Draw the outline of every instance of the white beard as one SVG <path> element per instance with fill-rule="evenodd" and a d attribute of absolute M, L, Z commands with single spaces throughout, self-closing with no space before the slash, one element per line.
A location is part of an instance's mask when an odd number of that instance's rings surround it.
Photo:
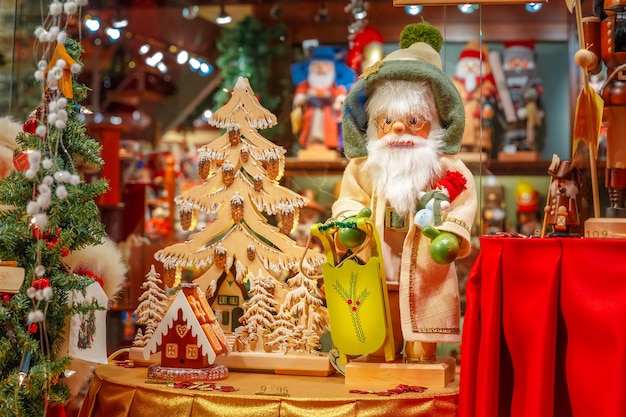
<path fill-rule="evenodd" d="M 408 134 L 398 135 L 391 133 L 380 139 L 376 138 L 375 133 L 368 129 L 368 137 L 373 138 L 367 144 L 368 156 L 364 168 L 370 173 L 376 190 L 382 198 L 386 199 L 393 209 L 400 214 L 412 214 L 419 200 L 419 191 L 427 191 L 441 175 L 442 171 L 439 151 L 443 145 L 442 136 L 445 130 L 439 129 L 432 131 L 427 140 Z"/>
<path fill-rule="evenodd" d="M 311 88 L 325 89 L 333 86 L 335 82 L 335 71 L 330 71 L 326 73 L 316 73 L 312 71 L 308 74 L 307 80 Z"/>

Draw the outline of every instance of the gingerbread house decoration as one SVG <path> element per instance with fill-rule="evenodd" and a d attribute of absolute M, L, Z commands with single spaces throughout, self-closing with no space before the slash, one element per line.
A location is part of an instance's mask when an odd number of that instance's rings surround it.
<path fill-rule="evenodd" d="M 197 284 L 187 284 L 183 283 L 179 292 L 170 306 L 162 320 L 143 350 L 143 356 L 147 360 L 151 354 L 161 350 L 161 367 L 180 368 L 204 368 L 214 363 L 217 355 L 229 355 L 231 348 L 215 315 Z"/>

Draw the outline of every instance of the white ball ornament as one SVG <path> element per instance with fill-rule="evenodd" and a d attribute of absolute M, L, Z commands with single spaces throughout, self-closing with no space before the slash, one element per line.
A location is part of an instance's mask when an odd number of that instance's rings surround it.
<path fill-rule="evenodd" d="M 66 2 L 63 7 L 64 7 L 64 12 L 69 15 L 73 15 L 77 13 L 78 7 L 76 3 L 71 1 L 66 1 Z"/>
<path fill-rule="evenodd" d="M 44 288 L 43 287 L 42 291 L 44 299 L 45 300 L 47 301 L 51 299 L 53 295 L 53 291 L 52 287 L 49 286 Z"/>
<path fill-rule="evenodd" d="M 47 194 L 51 193 L 51 190 L 49 186 L 45 184 L 39 184 L 37 188 L 38 192 L 41 194 Z"/>
<path fill-rule="evenodd" d="M 37 125 L 36 132 L 35 130 L 36 135 L 42 138 L 44 138 L 45 137 L 47 133 L 47 129 L 45 125 L 39 125 L 38 127 Z"/>
<path fill-rule="evenodd" d="M 47 158 L 42 161 L 42 165 L 44 169 L 50 169 L 52 166 L 52 160 L 51 160 L 48 158 Z"/>
<path fill-rule="evenodd" d="M 49 113 L 48 116 L 48 123 L 53 124 L 57 121 L 58 118 L 56 113 Z"/>
<path fill-rule="evenodd" d="M 58 90 L 58 82 L 55 80 L 51 80 L 53 81 L 49 81 L 47 86 L 49 90 Z"/>
<path fill-rule="evenodd" d="M 48 63 L 44 60 L 39 60 L 37 64 L 37 68 L 41 70 L 45 70 L 48 65 Z"/>
<path fill-rule="evenodd" d="M 31 167 L 36 166 L 38 166 L 41 161 L 41 152 L 37 150 L 33 151 L 28 153 L 28 159 Z"/>
<path fill-rule="evenodd" d="M 40 228 L 44 228 L 48 223 L 48 218 L 47 214 L 43 213 L 39 213 L 33 216 L 33 223 Z"/>
<path fill-rule="evenodd" d="M 64 129 L 66 126 L 66 122 L 65 120 L 57 119 L 54 124 L 57 129 Z"/>
<path fill-rule="evenodd" d="M 66 67 L 67 66 L 67 62 L 63 59 L 58 59 L 56 62 L 55 66 L 62 69 Z"/>
<path fill-rule="evenodd" d="M 61 97 L 55 102 L 58 104 L 59 108 L 65 108 L 67 105 L 67 99 L 65 97 Z"/>
<path fill-rule="evenodd" d="M 57 187 L 55 191 L 56 196 L 60 199 L 63 200 L 67 198 L 68 194 L 66 187 L 62 185 L 61 185 Z"/>
<path fill-rule="evenodd" d="M 48 175 L 47 175 L 43 178 L 42 183 L 43 184 L 50 186 L 53 184 L 54 180 L 52 176 Z"/>
<path fill-rule="evenodd" d="M 45 273 L 46 272 L 46 268 L 42 265 L 37 265 L 35 269 L 35 273 L 38 277 L 42 277 Z"/>
<path fill-rule="evenodd" d="M 40 211 L 40 207 L 38 203 L 34 201 L 30 201 L 27 205 L 26 210 L 27 214 L 31 215 L 32 216 L 36 214 Z"/>
<path fill-rule="evenodd" d="M 45 77 L 44 71 L 38 70 L 36 72 L 35 70 L 34 76 L 37 81 L 42 81 L 46 78 Z"/>
<path fill-rule="evenodd" d="M 43 26 L 37 26 L 34 31 L 34 35 L 39 39 L 40 36 L 45 30 Z"/>
<path fill-rule="evenodd" d="M 50 101 L 48 104 L 48 111 L 51 112 L 56 112 L 58 108 L 58 104 L 57 101 Z"/>
<path fill-rule="evenodd" d="M 39 301 L 43 300 L 44 296 L 43 297 L 43 292 L 41 289 L 37 289 L 35 293 L 35 298 L 38 302 Z M 39 319 L 39 315 L 36 313 L 40 310 L 37 310 L 33 313 L 35 313 L 35 321 L 33 322 L 36 322 L 43 321 Z M 30 320 L 30 315 L 29 318 Z"/>
<path fill-rule="evenodd" d="M 88 2 L 88 0 L 75 0 L 76 4 L 81 7 L 87 6 Z"/>
<path fill-rule="evenodd" d="M 49 11 L 52 16 L 59 16 L 63 11 L 63 7 L 61 3 L 57 1 L 53 1 L 50 5 L 49 7 Z"/>
<path fill-rule="evenodd" d="M 68 115 L 67 111 L 63 108 L 62 108 L 58 110 L 57 115 L 58 119 L 66 121 L 68 120 Z"/>
<path fill-rule="evenodd" d="M 57 37 L 59 32 L 60 32 L 60 28 L 57 26 L 51 26 L 49 29 L 48 33 L 48 37 L 49 37 L 51 42 L 55 40 L 56 40 Z"/>
<path fill-rule="evenodd" d="M 51 203 L 51 194 L 47 193 L 49 194 L 40 194 L 37 198 L 37 203 L 42 210 L 46 210 L 50 207 Z"/>
<path fill-rule="evenodd" d="M 67 40 L 67 36 L 66 32 L 62 31 L 57 35 L 56 41 L 57 39 L 57 43 L 64 44 Z"/>
<path fill-rule="evenodd" d="M 81 69 L 81 65 L 77 63 L 75 63 L 70 66 L 70 70 L 73 74 L 77 74 L 80 73 Z"/>
<path fill-rule="evenodd" d="M 34 179 L 36 175 L 36 171 L 30 168 L 26 170 L 24 174 L 25 177 L 30 180 Z"/>
<path fill-rule="evenodd" d="M 70 184 L 75 186 L 79 184 L 80 184 L 80 178 L 77 174 L 73 174 L 72 176 L 71 174 L 71 178 L 69 182 Z"/>
<path fill-rule="evenodd" d="M 52 68 L 51 68 L 48 73 L 48 80 L 51 81 L 55 81 L 59 80 L 62 76 L 63 74 L 62 69 L 56 66 Z"/>
<path fill-rule="evenodd" d="M 34 298 L 36 290 L 34 287 L 29 287 L 27 290 L 27 295 L 30 299 Z"/>
<path fill-rule="evenodd" d="M 44 184 L 39 184 L 37 187 L 37 192 L 38 190 L 40 194 L 50 194 L 50 188 L 48 185 Z"/>

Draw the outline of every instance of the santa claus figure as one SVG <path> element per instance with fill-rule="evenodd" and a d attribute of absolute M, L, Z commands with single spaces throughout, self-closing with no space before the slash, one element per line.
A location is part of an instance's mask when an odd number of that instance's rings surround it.
<path fill-rule="evenodd" d="M 508 121 L 505 137 L 506 143 L 505 152 L 512 153 L 516 151 L 537 150 L 536 134 L 537 130 L 541 125 L 543 117 L 543 113 L 541 109 L 541 99 L 543 92 L 542 82 L 535 68 L 534 41 L 517 41 L 515 42 L 504 42 L 505 50 L 503 56 L 503 69 L 506 85 L 510 98 L 515 117 L 514 120 Z"/>
<path fill-rule="evenodd" d="M 477 41 L 471 41 L 464 47 L 459 56 L 455 70 L 453 81 L 463 101 L 465 112 L 465 129 L 462 141 L 462 150 L 469 152 L 486 152 L 488 155 L 492 148 L 493 130 L 493 122 L 497 97 L 496 83 L 491 71 L 488 61 L 489 52 L 486 46 L 482 45 Z"/>
<path fill-rule="evenodd" d="M 334 51 L 331 47 L 320 46 L 313 50 L 311 58 L 308 62 L 292 65 L 292 77 L 297 85 L 293 102 L 293 109 L 291 117 L 293 131 L 298 134 L 298 142 L 304 148 L 321 144 L 328 149 L 341 149 L 340 127 L 341 115 L 341 108 L 347 92 L 347 87 L 354 78 L 354 73 L 344 64 L 336 60 Z M 303 74 L 307 74 L 305 79 L 301 80 Z"/>
<path fill-rule="evenodd" d="M 367 70 L 352 87 L 344 103 L 343 122 L 346 155 L 350 160 L 343 177 L 339 196 L 332 208 L 334 217 L 339 219 L 356 214 L 364 207 L 370 208 L 380 237 L 388 289 L 398 291 L 398 297 L 390 296 L 392 310 L 399 311 L 394 330 L 404 337 L 406 359 L 411 362 L 434 361 L 436 342 L 460 342 L 458 283 L 454 263 L 454 258 L 466 256 L 470 251 L 470 233 L 477 206 L 475 184 L 471 173 L 458 157 L 464 130 L 463 102 L 449 76 L 443 71 L 439 50 L 443 41 L 440 33 L 435 27 L 424 22 L 407 26 L 401 34 L 400 49 L 391 53 Z M 422 218 L 414 216 L 429 205 L 434 209 L 432 222 L 420 224 Z"/>

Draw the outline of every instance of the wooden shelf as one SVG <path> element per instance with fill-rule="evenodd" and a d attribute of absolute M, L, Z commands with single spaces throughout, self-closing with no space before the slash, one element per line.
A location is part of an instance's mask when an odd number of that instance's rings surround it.
<path fill-rule="evenodd" d="M 483 170 L 495 175 L 508 175 L 512 176 L 516 175 L 527 176 L 548 176 L 548 168 L 550 164 L 550 161 L 540 161 L 518 162 L 503 162 L 495 160 L 491 160 Z"/>
<path fill-rule="evenodd" d="M 489 163 L 481 167 L 476 164 L 467 163 L 468 167 L 476 174 L 480 173 L 498 175 L 522 175 L 535 176 L 548 175 L 547 170 L 551 161 L 513 162 L 502 162 L 492 159 Z M 344 158 L 332 161 L 303 161 L 292 157 L 285 160 L 285 177 L 308 175 L 309 176 L 342 175 L 346 167 L 348 160 Z"/>
<path fill-rule="evenodd" d="M 292 157 L 285 159 L 285 171 L 284 176 L 287 177 L 308 175 L 309 176 L 337 175 L 342 176 L 349 160 L 343 158 L 335 160 L 299 160 L 296 158 Z"/>

